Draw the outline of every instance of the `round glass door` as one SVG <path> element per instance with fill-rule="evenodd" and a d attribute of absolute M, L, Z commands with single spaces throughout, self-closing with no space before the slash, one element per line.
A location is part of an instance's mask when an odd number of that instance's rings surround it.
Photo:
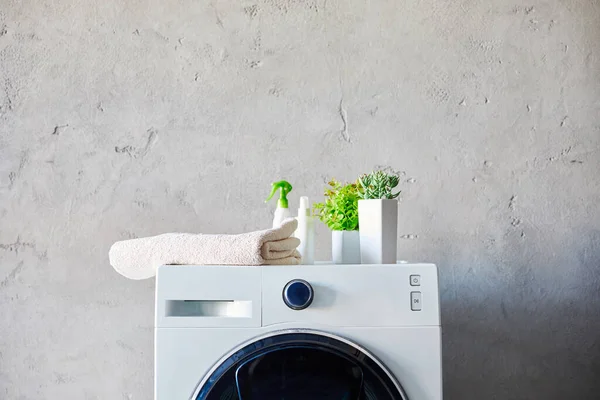
<path fill-rule="evenodd" d="M 321 332 L 295 330 L 272 334 L 257 340 L 240 348 L 225 358 L 205 377 L 197 391 L 196 400 L 408 400 L 400 385 L 384 366 L 364 350 L 343 339 Z"/>

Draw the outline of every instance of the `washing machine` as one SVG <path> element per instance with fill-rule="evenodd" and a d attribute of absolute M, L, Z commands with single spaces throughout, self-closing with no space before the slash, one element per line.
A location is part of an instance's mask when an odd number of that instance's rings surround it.
<path fill-rule="evenodd" d="M 322 265 L 309 266 L 163 266 L 158 269 L 156 290 L 155 359 L 155 400 L 442 400 L 441 334 L 437 267 L 432 264 L 362 265 Z"/>

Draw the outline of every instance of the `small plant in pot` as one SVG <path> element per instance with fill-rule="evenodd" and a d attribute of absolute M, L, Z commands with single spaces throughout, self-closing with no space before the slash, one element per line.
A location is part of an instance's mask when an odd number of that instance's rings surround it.
<path fill-rule="evenodd" d="M 358 183 L 344 184 L 332 179 L 328 184 L 329 186 L 325 191 L 325 202 L 314 204 L 314 210 L 319 219 L 329 227 L 332 231 L 332 259 L 335 264 L 361 264 L 359 237 L 358 202 L 360 198 L 359 187 Z"/>
<path fill-rule="evenodd" d="M 384 171 L 375 171 L 369 174 L 362 175 L 359 179 L 361 200 L 358 201 L 358 207 L 359 223 L 361 228 L 360 235 L 361 263 L 366 264 L 395 264 L 397 255 L 397 233 L 398 203 L 397 198 L 400 192 L 392 193 L 399 183 L 399 176 L 395 174 L 389 174 Z"/>

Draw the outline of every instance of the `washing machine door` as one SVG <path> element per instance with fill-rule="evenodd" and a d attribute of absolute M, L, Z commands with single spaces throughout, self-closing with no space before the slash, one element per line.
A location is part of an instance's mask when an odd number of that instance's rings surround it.
<path fill-rule="evenodd" d="M 237 349 L 217 363 L 202 381 L 196 391 L 193 400 L 408 400 L 401 386 L 383 364 L 377 360 L 364 349 L 342 338 L 322 332 L 303 330 L 295 330 L 271 333 Z"/>

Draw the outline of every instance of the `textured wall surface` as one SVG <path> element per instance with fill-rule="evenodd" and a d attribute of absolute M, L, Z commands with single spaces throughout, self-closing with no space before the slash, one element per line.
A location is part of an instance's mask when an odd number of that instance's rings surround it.
<path fill-rule="evenodd" d="M 440 266 L 444 332 L 445 395 L 447 399 L 599 399 L 600 385 L 600 2 L 596 0 L 424 0 L 420 1 L 388 0 L 0 0 L 0 398 L 11 400 L 42 399 L 149 400 L 152 396 L 153 360 L 153 280 L 134 282 L 118 276 L 108 264 L 107 251 L 113 241 L 174 231 L 234 233 L 269 226 L 273 204 L 263 204 L 271 181 L 287 177 L 294 185 L 292 208 L 301 193 L 318 199 L 329 176 L 349 180 L 380 165 L 403 172 L 399 248 L 402 259 L 437 262 Z M 318 250 L 321 259 L 328 257 L 330 237 L 321 225 Z"/>

